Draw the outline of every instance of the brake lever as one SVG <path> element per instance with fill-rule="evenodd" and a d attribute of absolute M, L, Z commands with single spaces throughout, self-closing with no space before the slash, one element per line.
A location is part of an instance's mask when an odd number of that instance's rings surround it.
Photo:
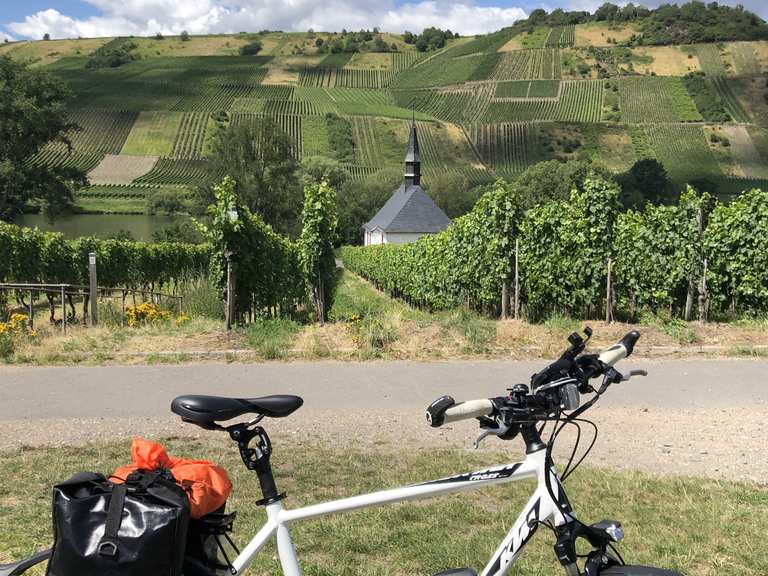
<path fill-rule="evenodd" d="M 631 378 L 639 376 L 643 376 L 644 377 L 648 375 L 648 374 L 647 370 L 641 369 L 635 369 L 637 370 L 632 370 L 627 374 L 622 377 L 622 381 L 629 381 Z"/>
<path fill-rule="evenodd" d="M 509 431 L 509 426 L 497 421 L 493 421 L 496 427 L 492 428 L 485 426 L 481 428 L 483 430 L 474 443 L 474 448 L 479 449 L 481 443 L 487 436 L 495 435 L 500 437 L 506 435 Z"/>

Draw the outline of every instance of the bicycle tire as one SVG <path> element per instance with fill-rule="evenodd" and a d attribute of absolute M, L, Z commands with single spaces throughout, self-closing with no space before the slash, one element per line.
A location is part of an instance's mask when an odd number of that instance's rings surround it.
<path fill-rule="evenodd" d="M 680 573 L 654 567 L 630 565 L 625 565 L 623 566 L 614 566 L 606 568 L 600 571 L 600 576 L 682 576 Z"/>

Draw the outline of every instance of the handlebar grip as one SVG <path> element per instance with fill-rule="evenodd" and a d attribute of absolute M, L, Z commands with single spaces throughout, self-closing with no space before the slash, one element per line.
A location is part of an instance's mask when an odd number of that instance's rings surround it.
<path fill-rule="evenodd" d="M 601 352 L 598 358 L 604 364 L 608 366 L 613 366 L 621 360 L 631 355 L 634 349 L 636 343 L 640 337 L 639 331 L 631 331 L 624 336 L 618 343 Z"/>
<path fill-rule="evenodd" d="M 489 416 L 494 412 L 495 408 L 491 400 L 487 399 L 475 400 L 459 403 L 457 404 L 453 398 L 449 396 L 442 396 L 436 400 L 427 408 L 426 415 L 427 420 L 432 427 L 439 427 L 446 423 L 455 422 L 460 420 L 476 418 L 483 416 Z"/>
<path fill-rule="evenodd" d="M 472 419 L 484 416 L 491 416 L 494 411 L 494 406 L 490 399 L 480 399 L 463 402 L 447 409 L 444 414 L 443 423 L 449 423 L 467 419 Z"/>

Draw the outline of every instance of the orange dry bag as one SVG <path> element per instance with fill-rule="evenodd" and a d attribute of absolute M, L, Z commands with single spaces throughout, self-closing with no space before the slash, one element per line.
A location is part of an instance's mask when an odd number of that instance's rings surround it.
<path fill-rule="evenodd" d="M 169 470 L 178 484 L 186 491 L 190 501 L 191 518 L 198 519 L 223 507 L 232 491 L 232 485 L 227 473 L 224 469 L 209 461 L 195 461 L 170 457 L 162 445 L 135 437 L 132 444 L 132 465 L 121 467 L 114 472 L 113 482 L 120 483 L 134 471 L 139 469 L 150 470 L 165 468 Z"/>

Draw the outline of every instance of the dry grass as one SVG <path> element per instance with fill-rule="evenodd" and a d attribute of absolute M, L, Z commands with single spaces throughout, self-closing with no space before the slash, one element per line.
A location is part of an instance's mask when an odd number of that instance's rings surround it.
<path fill-rule="evenodd" d="M 73 39 L 27 42 L 14 43 L 0 47 L 0 54 L 7 54 L 15 59 L 30 62 L 35 66 L 42 66 L 53 63 L 61 58 L 75 56 L 88 56 L 101 46 L 108 42 L 111 38 L 93 38 L 89 39 Z"/>
<path fill-rule="evenodd" d="M 613 171 L 617 172 L 621 172 L 629 169 L 636 159 L 634 148 L 629 133 L 622 129 L 621 131 L 604 131 L 599 134 L 597 141 L 597 146 L 600 151 L 600 161 L 607 167 Z"/>
<path fill-rule="evenodd" d="M 626 41 L 637 31 L 635 27 L 631 25 L 623 26 L 613 26 L 608 24 L 598 23 L 578 24 L 575 29 L 575 45 L 578 47 L 586 47 L 591 46 L 600 47 L 613 45 L 608 42 L 608 38 L 614 39 L 619 43 Z"/>
<path fill-rule="evenodd" d="M 355 53 L 345 67 L 351 69 L 363 69 L 388 70 L 392 68 L 392 56 L 388 53 Z"/>
<path fill-rule="evenodd" d="M 682 50 L 676 46 L 659 46 L 657 47 L 642 47 L 634 48 L 633 52 L 639 56 L 652 58 L 654 60 L 649 64 L 636 64 L 635 67 L 637 71 L 647 74 L 654 74 L 660 76 L 683 76 L 691 72 L 700 70 L 701 66 L 698 57 L 694 54 L 689 54 Z"/>
<path fill-rule="evenodd" d="M 136 179 L 146 174 L 152 170 L 159 159 L 159 156 L 139 156 L 117 155 L 106 155 L 99 165 L 94 168 L 88 175 L 92 184 L 130 184 Z"/>
<path fill-rule="evenodd" d="M 552 358 L 564 349 L 568 335 L 588 324 L 595 330 L 591 349 L 598 350 L 613 344 L 630 330 L 638 330 L 644 335 L 635 353 L 640 357 L 733 356 L 768 356 L 768 320 L 725 324 L 700 324 L 649 316 L 640 324 L 585 322 L 556 316 L 538 325 L 516 320 L 497 321 L 462 309 L 432 313 L 414 309 L 381 293 L 365 281 L 345 271 L 330 314 L 332 321 L 324 325 L 302 325 L 287 319 L 264 319 L 227 334 L 221 320 L 196 318 L 180 326 L 170 322 L 136 328 L 96 328 L 74 327 L 64 336 L 58 328 L 37 323 L 38 337 L 20 343 L 15 354 L 7 361 L 23 364 L 102 364 L 173 363 L 217 359 L 245 361 L 254 360 L 313 360 L 324 359 L 349 360 L 388 359 L 419 360 L 452 359 L 525 359 Z"/>
<path fill-rule="evenodd" d="M 282 68 L 269 68 L 267 74 L 262 83 L 266 85 L 297 85 L 299 78 L 299 71 L 293 71 Z"/>

